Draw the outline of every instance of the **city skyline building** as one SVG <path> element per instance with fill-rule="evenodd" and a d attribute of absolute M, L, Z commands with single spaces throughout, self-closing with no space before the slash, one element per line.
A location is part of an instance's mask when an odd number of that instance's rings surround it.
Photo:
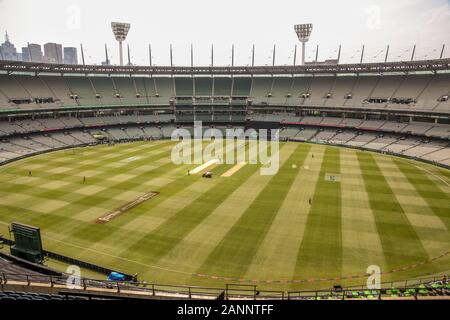
<path fill-rule="evenodd" d="M 0 57 L 1 59 L 6 60 L 17 61 L 19 56 L 18 55 L 17 51 L 13 43 L 11 43 L 7 31 L 5 33 L 5 41 L 0 46 Z"/>
<path fill-rule="evenodd" d="M 63 60 L 62 45 L 60 44 L 50 42 L 45 44 L 44 45 L 44 59 L 46 62 L 55 63 L 63 63 Z"/>
<path fill-rule="evenodd" d="M 78 64 L 78 59 L 77 48 L 73 47 L 64 47 L 64 56 L 63 60 L 65 64 Z"/>
<path fill-rule="evenodd" d="M 32 43 L 26 47 L 22 47 L 22 61 L 29 62 L 43 62 L 43 56 L 42 49 L 41 45 Z"/>

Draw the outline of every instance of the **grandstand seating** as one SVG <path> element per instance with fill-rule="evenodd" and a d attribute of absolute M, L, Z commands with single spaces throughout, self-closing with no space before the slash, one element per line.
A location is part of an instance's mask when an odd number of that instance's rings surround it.
<path fill-rule="evenodd" d="M 269 104 L 276 104 L 285 105 L 289 95 L 293 95 L 289 92 L 292 84 L 292 78 L 288 77 L 275 77 L 277 78 L 273 78 L 272 84 L 270 92 L 271 95 L 268 100 Z"/>
<path fill-rule="evenodd" d="M 243 96 L 247 97 L 251 95 L 250 94 L 252 83 L 252 79 L 249 77 L 234 77 L 232 83 L 232 96 Z"/>
<path fill-rule="evenodd" d="M 176 95 L 179 96 L 193 96 L 194 94 L 194 87 L 193 80 L 194 79 L 190 78 L 177 77 L 176 79 L 175 77 L 175 83 Z"/>
<path fill-rule="evenodd" d="M 258 104 L 260 103 L 264 104 L 268 104 L 269 94 L 272 90 L 272 87 L 273 79 L 268 77 L 257 77 L 253 78 L 250 96 L 253 98 L 254 103 Z"/>
<path fill-rule="evenodd" d="M 358 108 L 365 107 L 364 100 L 368 98 L 371 94 L 377 84 L 379 80 L 379 77 L 371 75 L 369 76 L 361 76 L 363 75 L 357 77 L 356 82 L 351 88 L 349 87 L 350 91 L 351 99 L 347 99 L 344 103 L 344 106 L 350 107 L 354 107 Z"/>
<path fill-rule="evenodd" d="M 90 80 L 92 83 L 93 88 L 95 88 L 95 94 L 98 94 L 100 98 L 98 99 L 101 105 L 122 105 L 122 100 L 114 84 L 114 81 L 110 78 L 99 76 L 95 77 L 91 77 Z M 81 105 L 86 105 L 82 102 L 80 102 Z"/>
<path fill-rule="evenodd" d="M 89 78 L 85 77 L 73 76 L 66 76 L 64 78 L 67 85 L 71 93 L 78 96 L 78 100 L 81 105 L 94 106 L 101 103 L 102 100 L 96 98 L 96 91 L 92 84 L 92 82 Z"/>
<path fill-rule="evenodd" d="M 303 77 L 294 77 L 289 92 L 290 93 L 292 94 L 291 98 L 287 98 L 287 104 L 290 105 L 299 105 L 303 104 L 306 100 L 301 96 L 304 94 L 309 92 L 312 79 L 312 77 L 310 76 L 307 76 Z"/>
<path fill-rule="evenodd" d="M 29 292 L 13 291 L 0 291 L 0 300 L 3 301 L 47 301 L 52 300 L 50 301 L 77 300 L 89 300 L 89 297 L 84 297 L 69 295 L 52 294 L 40 293 Z"/>
<path fill-rule="evenodd" d="M 159 78 L 153 78 L 154 82 L 154 92 L 151 94 L 149 94 L 149 100 L 151 104 L 167 104 L 170 99 L 175 95 L 175 90 L 174 83 L 173 79 L 165 77 Z M 146 88 L 149 90 L 149 86 L 147 84 Z"/>
<path fill-rule="evenodd" d="M 194 79 L 194 87 L 195 91 L 194 95 L 197 96 L 212 96 L 213 92 L 213 78 L 211 77 L 198 77 Z"/>
<path fill-rule="evenodd" d="M 214 83 L 214 93 L 213 91 L 214 96 L 225 96 L 227 97 L 231 95 L 232 82 L 232 78 L 219 77 L 215 77 L 213 81 Z"/>
<path fill-rule="evenodd" d="M 368 97 L 366 98 L 372 98 L 377 99 L 381 98 L 385 99 L 389 99 L 393 97 L 402 83 L 405 79 L 405 76 L 392 75 L 386 76 L 378 76 L 378 81 Z M 386 103 L 380 103 L 382 108 L 388 104 Z"/>
<path fill-rule="evenodd" d="M 356 83 L 358 78 L 356 77 L 341 76 L 337 76 L 335 80 L 334 85 L 330 93 L 332 94 L 329 99 L 326 99 L 325 104 L 327 106 L 344 106 L 348 102 L 346 98 L 349 94 L 351 94 L 354 87 Z"/>
<path fill-rule="evenodd" d="M 125 105 L 132 105 L 148 104 L 148 102 L 144 95 L 142 96 L 137 96 L 138 92 L 135 83 L 131 77 L 127 76 L 128 77 L 115 77 L 111 78 L 118 94 L 120 94 L 121 102 Z"/>
<path fill-rule="evenodd" d="M 268 122 L 281 126 L 280 138 L 284 139 L 335 144 L 364 148 L 382 152 L 390 152 L 446 165 L 450 163 L 449 151 L 450 125 L 448 118 L 450 111 L 450 102 L 440 98 L 450 93 L 450 74 L 445 72 L 405 74 L 385 74 L 371 73 L 355 75 L 312 75 L 196 76 L 170 76 L 81 74 L 61 75 L 0 74 L 0 162 L 35 153 L 86 144 L 98 143 L 98 133 L 112 140 L 156 139 L 170 137 L 176 122 L 190 127 L 193 120 L 211 123 L 241 125 L 247 120 L 254 122 Z M 380 116 L 374 110 L 392 113 Z M 306 112 L 296 108 L 305 108 Z M 50 109 L 56 113 L 47 113 Z"/>
<path fill-rule="evenodd" d="M 439 73 L 435 75 L 429 74 L 392 75 L 327 76 L 265 77 L 235 77 L 231 78 L 221 77 L 176 77 L 172 78 L 166 77 L 122 76 L 109 77 L 101 75 L 84 76 L 76 75 L 58 76 L 0 75 L 0 109 L 33 109 L 78 106 L 111 106 L 168 105 L 171 98 L 175 96 L 185 97 L 200 96 L 236 96 L 251 97 L 254 105 L 304 106 L 315 107 L 346 107 L 372 109 L 406 110 L 436 112 L 450 112 L 450 101 L 438 102 L 441 97 L 450 93 L 450 74 Z M 15 104 L 12 99 L 31 100 L 36 98 L 52 98 L 53 102 Z M 411 103 L 397 103 L 392 99 L 411 99 Z"/>
<path fill-rule="evenodd" d="M 313 106 L 323 106 L 325 103 L 327 95 L 330 94 L 330 98 L 332 95 L 332 89 L 335 82 L 335 77 L 315 76 L 312 80 L 308 92 L 311 96 L 305 100 L 304 105 Z"/>
<path fill-rule="evenodd" d="M 360 299 L 371 300 L 376 299 L 387 300 L 420 299 L 430 297 L 434 298 L 439 297 L 447 298 L 450 294 L 450 284 L 446 277 L 442 280 L 436 280 L 425 282 L 421 282 L 413 286 L 402 286 L 401 288 L 393 287 L 375 290 L 372 290 L 360 288 L 350 288 L 343 290 L 324 291 L 316 292 L 298 292 L 289 294 L 289 299 L 308 300 L 353 300 Z"/>
<path fill-rule="evenodd" d="M 50 76 L 44 75 L 46 76 L 38 76 L 39 80 L 43 82 L 49 89 L 53 93 L 53 97 L 59 102 L 60 106 L 67 107 L 78 106 L 79 102 L 75 99 L 71 99 L 71 95 L 75 94 L 71 91 L 63 77 L 59 76 Z"/>
<path fill-rule="evenodd" d="M 300 117 L 290 113 L 273 114 L 254 114 L 250 116 L 253 121 L 264 121 L 281 123 L 282 129 L 279 138 L 284 139 L 315 142 L 345 145 L 353 147 L 359 147 L 382 152 L 390 152 L 411 157 L 420 158 L 428 161 L 447 164 L 450 159 L 448 152 L 450 148 L 450 125 L 430 123 L 402 123 L 378 120 L 367 120 L 326 117 L 314 117 L 310 116 Z M 155 139 L 168 138 L 175 127 L 169 124 L 174 119 L 172 114 L 150 114 L 146 115 L 136 114 L 122 115 L 118 114 L 84 117 L 39 118 L 31 119 L 19 119 L 12 121 L 0 121 L 0 155 L 0 161 L 4 162 L 14 158 L 45 151 L 73 146 L 96 143 L 99 141 L 94 136 L 98 133 L 98 129 L 86 130 L 86 128 L 107 128 L 103 132 L 108 139 L 115 140 Z M 235 119 L 236 115 L 224 115 L 216 114 L 213 120 L 219 122 L 242 122 L 242 119 Z M 196 120 L 211 121 L 211 114 L 204 113 L 203 118 L 196 114 Z M 192 121 L 193 114 L 183 116 Z M 412 134 L 417 136 L 408 137 Z"/>

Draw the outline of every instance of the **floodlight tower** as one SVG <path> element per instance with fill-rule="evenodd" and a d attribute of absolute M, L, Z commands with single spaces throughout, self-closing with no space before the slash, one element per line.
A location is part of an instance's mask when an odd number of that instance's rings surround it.
<path fill-rule="evenodd" d="M 122 45 L 123 41 L 125 41 L 127 35 L 130 28 L 130 24 L 126 23 L 112 22 L 111 25 L 114 34 L 116 39 L 119 43 L 119 47 L 120 65 L 123 66 L 123 49 Z"/>
<path fill-rule="evenodd" d="M 307 43 L 312 32 L 313 26 L 312 24 L 297 24 L 299 25 L 294 25 L 294 29 L 297 35 L 299 40 L 302 44 L 302 65 L 306 64 L 305 63 L 305 51 L 306 41 Z"/>

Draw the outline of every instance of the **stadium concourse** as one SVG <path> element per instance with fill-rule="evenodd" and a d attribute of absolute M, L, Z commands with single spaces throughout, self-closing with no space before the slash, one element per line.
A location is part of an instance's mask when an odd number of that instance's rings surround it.
<path fill-rule="evenodd" d="M 121 250 L 137 260 L 128 259 L 138 268 L 152 266 L 155 261 L 174 265 L 172 258 L 191 262 L 192 274 L 185 270 L 175 285 L 198 278 L 209 286 L 218 281 L 239 281 L 246 275 L 264 274 L 257 268 L 266 267 L 267 276 L 275 275 L 262 281 L 266 288 L 279 288 L 278 298 L 285 297 L 285 289 L 295 289 L 296 284 L 308 284 L 307 277 L 297 278 L 306 271 L 328 280 L 327 285 L 338 280 L 344 264 L 361 263 L 355 257 L 384 256 L 388 275 L 403 271 L 417 280 L 420 275 L 409 270 L 425 268 L 428 275 L 441 274 L 449 269 L 436 267 L 440 261 L 448 261 L 449 253 L 442 250 L 448 243 L 449 214 L 448 199 L 450 156 L 450 59 L 349 65 L 277 67 L 155 67 L 71 66 L 54 64 L 0 61 L 0 161 L 6 169 L 2 176 L 4 202 L 0 213 L 1 229 L 14 218 L 17 208 L 31 210 L 39 214 L 20 216 L 27 223 L 47 223 L 48 231 L 59 237 L 59 241 L 48 241 L 53 250 L 64 249 L 63 241 L 71 235 L 85 247 L 72 247 L 68 252 L 93 259 L 105 248 L 95 240 L 118 241 L 107 236 L 149 223 L 162 226 L 147 234 L 140 232 L 120 234 Z M 272 181 L 256 178 L 252 168 L 241 163 L 232 177 L 223 180 L 184 177 L 175 176 L 187 171 L 164 161 L 174 143 L 160 140 L 169 139 L 176 128 L 184 128 L 193 133 L 193 121 L 203 121 L 204 129 L 217 128 L 223 132 L 228 128 L 280 129 L 282 168 Z M 303 241 L 294 241 L 300 263 L 292 260 L 292 256 L 283 256 L 294 265 L 277 264 L 279 270 L 291 268 L 294 277 L 283 283 L 268 262 L 245 242 L 240 266 L 230 266 L 236 277 L 224 275 L 222 268 L 227 264 L 226 255 L 252 219 L 267 219 L 258 230 L 250 230 L 257 244 L 272 254 L 283 244 L 268 228 L 286 219 L 305 226 Z M 143 172 L 148 173 L 166 193 L 156 194 L 150 205 L 161 216 L 147 220 L 129 214 L 130 225 L 104 224 L 105 232 L 96 232 L 90 214 L 103 212 L 108 207 L 126 203 L 142 193 Z M 228 229 L 209 235 L 201 265 L 195 264 L 185 251 L 171 257 L 168 253 L 204 220 L 206 214 L 220 210 L 209 199 L 239 203 L 248 200 L 248 209 L 237 210 L 243 218 L 222 214 L 224 221 L 214 223 Z M 440 278 L 403 285 L 389 285 L 383 292 L 358 289 L 329 293 L 292 292 L 290 298 L 371 298 L 383 295 L 390 297 L 448 296 L 448 281 Z M 300 198 L 309 199 L 310 218 L 295 216 L 289 206 L 299 199 L 291 187 L 304 188 L 304 179 L 313 179 Z M 333 268 L 332 263 L 339 263 L 339 275 L 319 272 L 309 259 L 316 256 L 318 248 L 330 253 L 321 263 Z M 362 248 L 347 243 L 346 249 L 355 254 L 345 260 L 342 247 L 346 240 L 339 231 L 345 221 L 350 235 Z M 323 217 L 324 192 L 337 201 L 338 210 L 328 207 L 331 215 Z M 251 202 L 245 196 L 261 200 L 271 199 L 268 215 L 255 216 L 255 212 L 263 210 L 257 201 Z M 140 291 L 186 295 L 186 289 L 146 288 Z M 138 238 L 161 245 L 146 257 Z M 127 258 L 110 254 L 103 261 L 124 267 Z M 356 184 L 363 198 L 346 202 L 341 193 L 351 194 Z M 324 239 L 320 244 L 314 236 L 321 232 L 340 239 L 339 243 Z M 130 172 L 120 172 L 120 162 L 130 160 Z M 354 217 L 355 202 L 362 207 L 361 217 Z M 169 224 L 179 217 L 183 222 L 178 230 Z M 230 173 L 233 167 L 223 166 L 216 170 L 222 174 Z M 368 246 L 374 238 L 378 246 L 375 254 Z M 361 150 L 404 157 L 408 160 L 365 152 Z M 148 141 L 112 146 L 103 145 L 141 140 Z M 325 179 L 337 181 L 338 188 L 331 188 Z M 172 274 L 161 274 L 161 279 L 170 283 Z M 19 297 L 13 289 L 2 296 Z M 162 219 L 164 212 L 173 212 L 173 218 Z M 41 196 L 49 201 L 45 207 L 40 202 Z M 266 235 L 272 235 L 273 242 L 264 241 Z M 355 271 L 345 277 L 363 276 Z M 88 252 L 91 246 L 98 248 L 97 253 Z M 392 235 L 395 229 L 402 234 L 398 237 Z M 289 172 L 294 168 L 299 170 L 295 176 Z M 8 275 L 4 274 L 2 282 L 7 284 Z M 243 194 L 236 196 L 233 190 L 241 190 Z M 171 199 L 169 192 L 181 196 Z M 173 207 L 164 206 L 165 201 L 172 203 Z M 82 185 L 93 180 L 95 185 Z M 74 217 L 62 217 L 70 212 Z M 22 176 L 25 169 L 30 176 Z M 401 212 L 401 216 L 387 214 Z M 187 220 L 186 213 L 194 217 Z"/>

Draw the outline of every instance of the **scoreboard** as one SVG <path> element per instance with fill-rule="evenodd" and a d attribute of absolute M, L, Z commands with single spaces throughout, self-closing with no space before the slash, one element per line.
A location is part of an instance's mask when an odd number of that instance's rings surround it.
<path fill-rule="evenodd" d="M 11 254 L 22 259 L 35 263 L 41 263 L 44 257 L 43 252 L 41 237 L 39 228 L 30 226 L 24 224 L 13 222 L 11 225 L 10 231 L 14 237 L 14 245 L 11 246 Z"/>

